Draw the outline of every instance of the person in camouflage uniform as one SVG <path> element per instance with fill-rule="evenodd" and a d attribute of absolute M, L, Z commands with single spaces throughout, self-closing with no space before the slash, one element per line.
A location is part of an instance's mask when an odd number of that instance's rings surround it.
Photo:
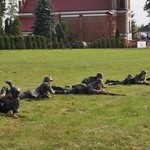
<path fill-rule="evenodd" d="M 95 76 L 91 76 L 87 78 L 83 79 L 81 83 L 88 85 L 89 84 L 97 80 L 98 79 L 103 80 L 104 75 L 102 74 L 104 73 L 97 73 L 97 75 Z"/>
<path fill-rule="evenodd" d="M 33 99 L 42 98 L 50 98 L 49 96 L 50 92 L 52 94 L 63 94 L 65 93 L 64 89 L 62 90 L 60 90 L 62 88 L 58 88 L 59 90 L 54 90 L 51 86 L 52 81 L 53 81 L 51 77 L 45 77 L 42 84 L 36 88 L 37 89 L 30 91 L 32 90 L 29 90 L 20 95 L 20 99 L 29 98 Z M 56 88 L 58 87 L 54 87 Z"/>
<path fill-rule="evenodd" d="M 98 79 L 103 80 L 104 75 L 102 74 L 104 73 L 97 73 L 97 75 L 95 76 L 91 76 L 87 78 L 84 78 L 81 82 L 80 84 L 76 84 L 71 86 L 66 86 L 67 89 L 67 87 L 71 88 L 75 88 L 76 86 L 80 87 L 82 85 L 87 85 L 97 80 Z M 103 86 L 104 86 L 104 85 L 103 84 Z"/>
<path fill-rule="evenodd" d="M 105 91 L 103 89 L 103 84 L 102 80 L 98 79 L 96 81 L 92 82 L 87 85 L 83 83 L 79 84 L 73 88 L 69 91 L 68 90 L 67 94 L 97 94 Z"/>
<path fill-rule="evenodd" d="M 106 79 L 108 80 L 104 83 L 107 84 L 111 85 L 124 84 L 148 84 L 146 81 L 146 79 L 147 71 L 143 70 L 141 72 L 134 77 L 133 77 L 130 75 L 126 76 L 128 77 L 126 78 L 122 81 L 114 80 L 110 80 Z"/>
<path fill-rule="evenodd" d="M 16 87 L 12 86 L 14 87 L 11 87 L 8 94 L 6 95 L 1 99 L 0 100 L 0 115 L 13 117 L 18 118 L 20 114 L 19 113 L 20 101 L 19 96 L 20 92 L 20 88 Z M 9 114 L 10 111 L 12 111 L 12 114 Z"/>
<path fill-rule="evenodd" d="M 0 99 L 1 99 L 9 93 L 10 88 L 14 87 L 14 86 L 10 80 L 5 82 L 6 83 L 11 87 L 9 88 L 5 86 L 4 85 L 0 91 Z"/>
<path fill-rule="evenodd" d="M 87 88 L 88 94 L 99 94 L 105 92 L 105 90 L 103 88 L 103 84 L 102 80 L 98 79 L 96 81 L 89 84 L 88 84 Z"/>

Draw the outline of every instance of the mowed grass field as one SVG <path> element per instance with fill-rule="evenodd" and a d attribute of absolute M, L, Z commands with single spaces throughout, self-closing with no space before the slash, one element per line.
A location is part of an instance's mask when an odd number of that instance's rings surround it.
<path fill-rule="evenodd" d="M 150 150 L 150 86 L 138 85 L 124 85 L 108 86 L 107 85 L 106 91 L 115 93 L 126 94 L 126 96 L 87 95 L 55 95 L 55 97 L 50 99 L 42 99 L 38 101 L 28 101 L 27 99 L 21 100 L 20 114 L 27 116 L 24 118 L 14 119 L 0 116 L 0 149 L 9 150 Z M 141 72 L 141 70 L 147 70 L 148 74 L 147 77 L 150 77 L 150 49 L 123 49 L 103 50 L 95 49 L 85 50 L 79 49 L 81 50 L 24 50 L 0 51 L 0 80 L 0 86 L 7 86 L 5 81 L 12 80 L 14 84 L 20 88 L 22 92 L 34 89 L 41 84 L 45 76 L 51 76 L 53 79 L 53 85 L 62 86 L 70 85 L 80 83 L 84 77 L 94 76 L 99 72 L 104 73 L 104 83 L 107 79 L 122 80 L 129 74 L 135 75 Z"/>

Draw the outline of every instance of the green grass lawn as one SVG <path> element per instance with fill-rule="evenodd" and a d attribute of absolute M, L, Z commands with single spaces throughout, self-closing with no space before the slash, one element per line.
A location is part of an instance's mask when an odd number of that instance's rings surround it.
<path fill-rule="evenodd" d="M 52 99 L 47 99 L 36 101 L 21 100 L 20 114 L 27 116 L 25 118 L 14 119 L 0 116 L 0 149 L 11 150 L 83 150 L 150 150 L 150 86 L 138 85 L 118 85 L 114 86 L 111 86 L 105 89 L 106 91 L 123 94 L 127 96 L 86 95 L 57 95 Z M 148 77 L 150 77 L 150 49 L 127 49 L 101 50 L 97 49 L 85 50 L 80 49 L 81 50 L 24 50 L 0 51 L 0 80 L 1 78 L 0 86 L 6 86 L 5 81 L 10 80 L 24 92 L 29 89 L 35 89 L 38 85 L 42 83 L 44 76 L 51 76 L 53 79 L 53 85 L 62 86 L 80 83 L 83 78 L 93 75 L 94 76 L 99 72 L 104 73 L 104 83 L 107 79 L 122 80 L 129 74 L 135 75 L 141 72 L 141 70 L 148 70 Z"/>

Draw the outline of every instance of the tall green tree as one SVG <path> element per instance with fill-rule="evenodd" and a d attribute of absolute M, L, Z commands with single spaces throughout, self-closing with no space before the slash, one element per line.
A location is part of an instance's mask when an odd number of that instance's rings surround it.
<path fill-rule="evenodd" d="M 12 21 L 8 18 L 6 18 L 5 23 L 5 35 L 10 35 L 11 29 L 11 23 Z"/>
<path fill-rule="evenodd" d="M 6 18 L 5 23 L 5 34 L 8 35 L 14 35 L 14 36 L 18 35 L 22 35 L 22 26 L 20 21 L 17 16 L 17 13 L 18 9 L 17 11 L 18 7 L 17 4 L 17 0 L 11 0 L 8 4 L 7 10 L 6 13 L 8 17 Z"/>
<path fill-rule="evenodd" d="M 136 22 L 134 18 L 135 15 L 133 11 L 131 13 L 131 25 L 132 35 L 132 39 L 136 39 L 137 37 L 138 29 L 138 25 L 137 27 Z"/>
<path fill-rule="evenodd" d="M 66 40 L 67 40 L 71 41 L 72 39 L 72 31 L 70 27 L 68 25 L 66 21 L 62 20 L 59 22 L 57 22 L 56 31 L 56 36 L 57 36 L 59 43 L 61 39 L 62 40 L 64 41 L 62 42 L 66 42 Z"/>
<path fill-rule="evenodd" d="M 146 0 L 144 7 L 144 10 L 147 11 L 148 14 L 150 14 L 150 0 Z"/>
<path fill-rule="evenodd" d="M 0 34 L 1 36 L 4 32 L 3 27 L 3 20 L 5 9 L 6 11 L 5 4 L 5 0 L 0 0 Z"/>
<path fill-rule="evenodd" d="M 22 31 L 23 31 L 21 23 L 18 17 L 16 17 L 11 24 L 10 31 L 10 35 L 16 36 L 17 35 L 22 35 Z"/>
<path fill-rule="evenodd" d="M 23 31 L 21 22 L 20 21 L 18 17 L 17 16 L 14 20 L 10 20 L 10 18 L 7 18 L 5 21 L 5 34 L 7 35 L 11 35 L 15 36 L 22 35 L 22 31 Z"/>
<path fill-rule="evenodd" d="M 39 0 L 37 5 L 35 9 L 35 14 L 34 12 L 35 17 L 34 26 L 32 27 L 33 29 L 33 34 L 37 35 L 48 36 L 50 35 L 50 30 L 51 32 L 54 28 L 54 14 L 52 6 L 50 4 L 49 0 Z"/>
<path fill-rule="evenodd" d="M 14 20 L 17 15 L 18 9 L 17 11 L 18 7 L 18 4 L 17 6 L 18 1 L 16 0 L 13 0 L 9 1 L 6 12 L 7 15 L 10 20 Z"/>

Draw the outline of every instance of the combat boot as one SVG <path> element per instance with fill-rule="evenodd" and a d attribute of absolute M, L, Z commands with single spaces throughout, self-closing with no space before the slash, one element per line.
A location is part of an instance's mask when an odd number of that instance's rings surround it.
<path fill-rule="evenodd" d="M 10 86 L 10 88 L 14 86 L 12 82 L 13 81 L 7 80 L 9 81 L 4 82 Z"/>

